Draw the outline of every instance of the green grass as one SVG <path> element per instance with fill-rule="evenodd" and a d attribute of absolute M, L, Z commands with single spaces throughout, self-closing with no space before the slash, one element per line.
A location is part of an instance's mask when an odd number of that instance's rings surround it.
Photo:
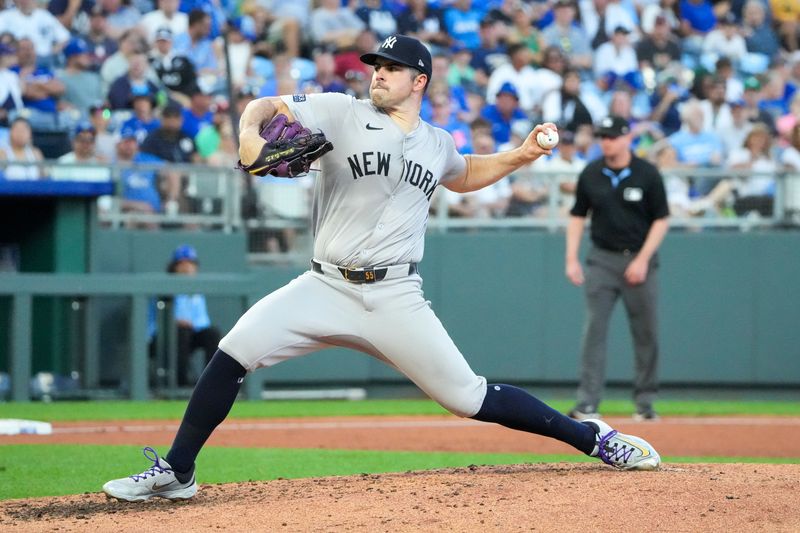
<path fill-rule="evenodd" d="M 0 403 L 0 418 L 18 418 L 53 421 L 96 420 L 138 420 L 149 419 L 168 420 L 181 419 L 187 401 L 159 401 L 137 402 L 115 401 L 96 401 L 92 402 L 13 403 Z M 445 414 L 445 410 L 431 400 L 367 400 L 363 401 L 239 401 L 234 406 L 230 418 L 358 416 L 436 415 Z M 664 416 L 780 415 L 785 416 L 800 416 L 800 402 L 773 401 L 686 401 L 665 400 L 657 402 L 657 409 Z M 605 416 L 629 416 L 635 409 L 630 401 L 610 400 L 603 403 L 602 411 Z M 547 403 L 563 413 L 572 407 L 572 401 L 558 400 Z"/>
<path fill-rule="evenodd" d="M 220 483 L 241 481 L 351 475 L 365 473 L 379 473 L 477 465 L 566 462 L 592 462 L 596 460 L 577 454 L 561 455 L 505 454 L 436 452 L 432 453 L 343 450 L 229 448 L 207 447 L 198 459 L 198 478 L 201 483 Z M 140 472 L 150 464 L 142 457 L 140 446 L 55 445 L 3 445 L 0 458 L 0 500 L 5 499 L 64 495 L 98 491 L 106 480 Z M 746 458 L 712 457 L 667 457 L 666 462 L 743 462 L 766 463 L 800 463 L 800 459 Z"/>

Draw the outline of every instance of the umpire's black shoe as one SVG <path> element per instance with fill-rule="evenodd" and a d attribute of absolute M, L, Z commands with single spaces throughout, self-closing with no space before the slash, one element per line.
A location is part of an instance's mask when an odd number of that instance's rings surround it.
<path fill-rule="evenodd" d="M 574 419 L 579 421 L 583 421 L 589 419 L 600 419 L 601 417 L 595 406 L 587 405 L 577 405 L 572 409 L 568 412 L 567 416 Z"/>

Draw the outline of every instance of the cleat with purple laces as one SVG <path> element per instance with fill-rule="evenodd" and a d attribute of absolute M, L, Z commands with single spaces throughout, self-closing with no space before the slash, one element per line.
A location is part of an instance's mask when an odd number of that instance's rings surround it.
<path fill-rule="evenodd" d="M 590 455 L 598 457 L 605 463 L 620 469 L 633 470 L 656 470 L 660 464 L 660 456 L 652 446 L 643 439 L 635 436 L 623 434 L 613 429 L 605 422 L 595 419 L 590 419 L 582 422 L 595 430 L 597 440 L 594 452 Z"/>
<path fill-rule="evenodd" d="M 193 472 L 189 480 L 184 483 L 179 480 L 171 467 L 164 459 L 160 458 L 155 450 L 150 447 L 144 447 L 143 453 L 153 464 L 150 468 L 139 474 L 109 481 L 103 485 L 103 490 L 108 497 L 130 502 L 146 501 L 154 497 L 158 497 L 173 500 L 188 500 L 197 493 L 197 484 Z"/>

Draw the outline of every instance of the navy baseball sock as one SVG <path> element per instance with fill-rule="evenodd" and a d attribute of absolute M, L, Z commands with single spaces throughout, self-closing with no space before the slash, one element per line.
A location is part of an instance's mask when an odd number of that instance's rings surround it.
<path fill-rule="evenodd" d="M 488 384 L 485 398 L 480 410 L 473 418 L 481 421 L 497 423 L 510 428 L 551 437 L 569 444 L 588 455 L 595 449 L 596 433 L 591 427 L 576 421 L 556 411 L 522 389 L 506 384 Z"/>
<path fill-rule="evenodd" d="M 193 473 L 195 460 L 205 442 L 214 430 L 227 416 L 237 396 L 246 371 L 239 363 L 219 348 L 203 372 L 194 389 L 183 418 L 166 460 L 174 470 L 179 481 L 185 483 L 190 480 Z"/>

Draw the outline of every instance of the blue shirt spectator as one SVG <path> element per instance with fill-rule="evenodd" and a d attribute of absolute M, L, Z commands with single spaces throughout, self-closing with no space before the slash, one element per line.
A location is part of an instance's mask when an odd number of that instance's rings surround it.
<path fill-rule="evenodd" d="M 713 10 L 712 4 L 707 0 L 680 0 L 680 13 L 683 20 L 687 21 L 692 30 L 704 34 L 710 31 L 716 26 L 717 20 Z"/>
<path fill-rule="evenodd" d="M 477 50 L 480 46 L 480 25 L 483 15 L 481 11 L 473 7 L 472 0 L 459 0 L 451 7 L 446 9 L 444 13 L 444 21 L 447 32 L 453 39 L 456 44 L 460 44 L 472 50 Z"/>
<path fill-rule="evenodd" d="M 121 128 L 123 130 L 132 130 L 136 139 L 138 144 L 141 144 L 145 139 L 149 133 L 157 129 L 160 125 L 160 121 L 156 118 L 152 118 L 147 122 L 136 116 L 133 116 L 122 123 Z"/>
<path fill-rule="evenodd" d="M 518 94 L 514 86 L 510 83 L 506 82 L 501 86 L 496 95 L 496 103 L 483 108 L 480 115 L 491 123 L 492 135 L 498 145 L 506 143 L 510 140 L 511 132 L 512 123 L 519 120 L 527 120 L 527 116 L 519 107 L 519 99 Z"/>
<path fill-rule="evenodd" d="M 198 116 L 189 108 L 182 109 L 183 121 L 182 131 L 190 137 L 194 138 L 201 129 L 212 124 L 213 122 L 214 113 L 209 110 Z"/>
<path fill-rule="evenodd" d="M 158 176 L 157 171 L 153 169 L 132 168 L 130 169 L 124 169 L 121 173 L 121 177 L 123 185 L 123 199 L 128 200 L 145 203 L 151 206 L 153 212 L 157 213 L 161 212 L 161 199 L 158 190 Z M 163 163 L 163 161 L 159 158 L 147 153 L 138 152 L 133 159 L 133 163 Z M 131 132 L 128 138 L 135 139 L 133 132 Z"/>

